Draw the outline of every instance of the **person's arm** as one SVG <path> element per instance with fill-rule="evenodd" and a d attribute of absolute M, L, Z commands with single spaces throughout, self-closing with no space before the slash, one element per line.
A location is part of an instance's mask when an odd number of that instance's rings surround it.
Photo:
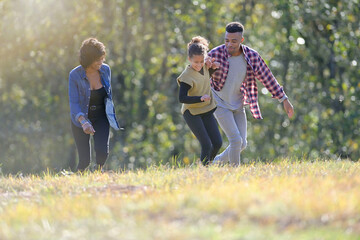
<path fill-rule="evenodd" d="M 84 132 L 87 134 L 94 134 L 95 132 L 92 125 L 91 124 L 85 117 L 85 115 L 81 110 L 79 102 L 79 93 L 77 85 L 75 80 L 76 76 L 75 73 L 70 73 L 69 76 L 69 97 L 70 111 L 72 116 L 74 116 L 76 121 L 80 122 Z"/>
<path fill-rule="evenodd" d="M 191 104 L 202 102 L 201 100 L 201 96 L 188 96 L 188 91 L 190 90 L 191 86 L 189 84 L 182 82 L 180 82 L 179 99 L 179 101 L 180 103 Z"/>
<path fill-rule="evenodd" d="M 283 89 L 279 84 L 269 68 L 259 54 L 258 59 L 259 64 L 255 73 L 256 77 L 267 89 L 272 95 L 273 98 L 277 98 L 281 103 L 282 101 L 285 110 L 289 118 L 293 117 L 294 112 L 293 107 Z"/>
<path fill-rule="evenodd" d="M 183 103 L 188 104 L 192 104 L 201 102 L 210 101 L 211 99 L 211 97 L 210 96 L 206 94 L 202 96 L 188 96 L 188 92 L 191 87 L 190 85 L 183 82 L 180 82 L 179 99 L 180 102 Z"/>
<path fill-rule="evenodd" d="M 282 87 L 279 84 L 269 68 L 266 64 L 264 60 L 258 54 L 257 59 L 258 64 L 255 69 L 254 67 L 256 77 L 267 89 L 272 95 L 273 98 L 279 99 L 279 100 L 284 98 L 285 94 Z"/>
<path fill-rule="evenodd" d="M 215 69 L 211 68 L 210 67 L 209 72 L 210 77 L 214 72 L 218 70 L 218 68 Z"/>
<path fill-rule="evenodd" d="M 211 50 L 208 54 L 208 55 L 210 59 L 214 59 L 214 61 L 210 60 L 208 64 L 211 63 L 211 65 L 209 65 L 209 68 L 213 68 L 212 64 L 218 62 L 218 70 L 212 73 L 210 80 L 212 88 L 217 91 L 220 91 L 224 85 L 227 77 L 227 74 L 229 66 L 229 62 L 227 61 L 227 57 L 225 53 L 224 52 L 224 45 L 221 45 Z"/>
<path fill-rule="evenodd" d="M 81 110 L 80 103 L 79 105 L 80 100 L 78 87 L 76 83 L 76 77 L 78 77 L 75 72 L 70 72 L 69 77 L 69 88 L 68 90 L 69 98 L 70 112 L 76 121 L 79 121 L 79 117 L 81 116 L 85 116 L 85 115 Z"/>

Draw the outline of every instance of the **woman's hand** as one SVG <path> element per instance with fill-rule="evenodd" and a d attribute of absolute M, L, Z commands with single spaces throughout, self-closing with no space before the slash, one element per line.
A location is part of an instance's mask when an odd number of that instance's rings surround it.
<path fill-rule="evenodd" d="M 208 95 L 206 94 L 202 96 L 201 99 L 202 102 L 209 101 L 211 100 L 211 97 Z"/>
<path fill-rule="evenodd" d="M 87 122 L 82 125 L 82 126 L 84 133 L 92 135 L 94 135 L 95 131 L 93 127 L 90 123 L 91 122 Z"/>

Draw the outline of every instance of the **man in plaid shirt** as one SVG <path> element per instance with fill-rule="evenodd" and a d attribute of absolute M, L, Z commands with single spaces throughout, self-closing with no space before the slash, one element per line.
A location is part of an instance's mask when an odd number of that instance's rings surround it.
<path fill-rule="evenodd" d="M 244 28 L 242 24 L 238 22 L 233 22 L 226 25 L 225 43 L 213 49 L 209 52 L 208 65 L 216 64 L 220 66 L 210 79 L 214 97 L 217 103 L 217 109 L 214 114 L 219 124 L 225 133 L 230 143 L 226 150 L 216 157 L 214 163 L 223 163 L 228 162 L 235 166 L 240 165 L 240 152 L 245 149 L 247 142 L 247 122 L 244 107 L 244 105 L 249 105 L 253 117 L 257 119 L 262 119 L 261 113 L 258 103 L 258 91 L 256 81 L 257 78 L 277 100 L 283 103 L 286 112 L 291 119 L 294 112 L 293 107 L 285 93 L 260 55 L 254 50 L 241 43 L 244 41 L 243 34 Z"/>

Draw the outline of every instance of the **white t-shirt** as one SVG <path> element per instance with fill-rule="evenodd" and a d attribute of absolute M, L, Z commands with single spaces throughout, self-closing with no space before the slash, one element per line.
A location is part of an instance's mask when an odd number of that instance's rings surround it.
<path fill-rule="evenodd" d="M 242 99 L 243 97 L 240 91 L 240 88 L 246 76 L 247 67 L 247 63 L 244 57 L 244 53 L 240 53 L 242 54 L 238 56 L 233 56 L 228 58 L 229 64 L 229 70 L 226 81 L 221 91 L 215 91 L 213 88 L 212 90 L 214 94 L 213 95 L 217 103 L 217 106 L 233 110 L 239 109 L 243 106 Z"/>

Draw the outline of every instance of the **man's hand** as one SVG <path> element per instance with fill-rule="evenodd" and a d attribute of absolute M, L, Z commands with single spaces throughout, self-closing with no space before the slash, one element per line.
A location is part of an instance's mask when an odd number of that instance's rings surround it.
<path fill-rule="evenodd" d="M 205 64 L 208 69 L 211 68 L 212 62 L 213 62 L 211 57 L 207 56 L 206 56 L 205 60 Z"/>
<path fill-rule="evenodd" d="M 211 67 L 212 69 L 216 69 L 220 67 L 220 63 L 216 61 L 213 61 Z"/>
<path fill-rule="evenodd" d="M 288 99 L 286 99 L 283 101 L 283 105 L 285 110 L 287 114 L 290 119 L 292 118 L 294 113 L 294 109 L 292 105 Z"/>
<path fill-rule="evenodd" d="M 208 56 L 205 59 L 205 63 L 208 69 L 210 68 L 215 69 L 219 68 L 220 67 L 220 63 L 215 61 L 215 58 L 212 58 Z"/>

